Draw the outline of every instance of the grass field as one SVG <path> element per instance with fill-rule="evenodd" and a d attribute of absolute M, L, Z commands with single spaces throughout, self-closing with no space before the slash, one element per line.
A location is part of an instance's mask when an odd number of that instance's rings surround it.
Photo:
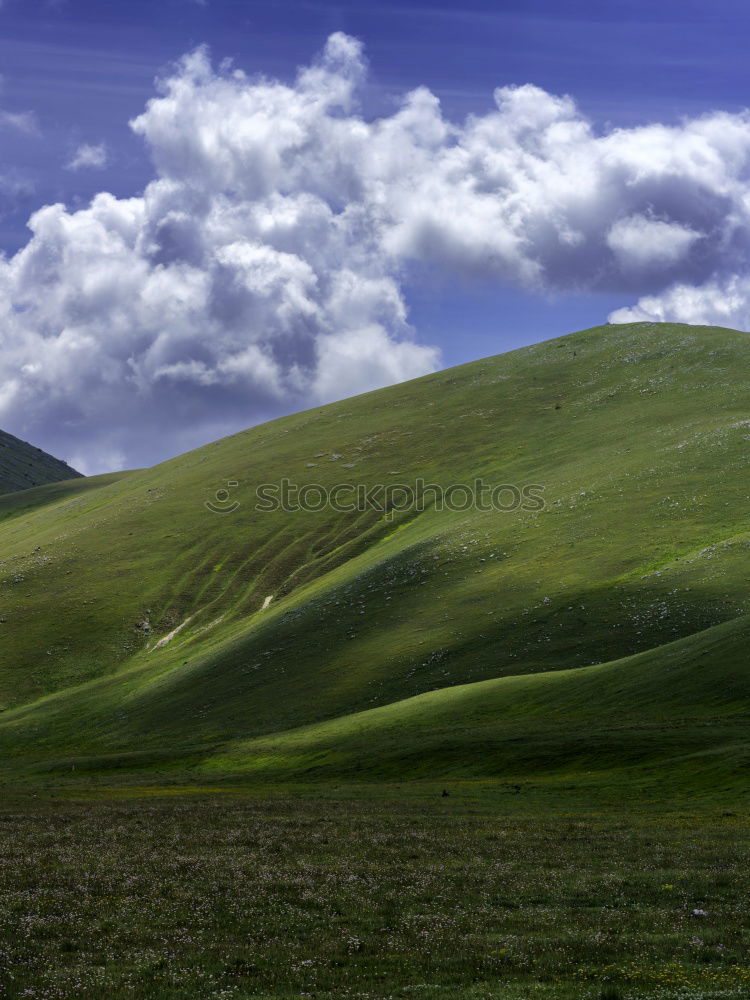
<path fill-rule="evenodd" d="M 729 812 L 546 810 L 509 788 L 404 791 L 381 786 L 375 797 L 355 788 L 349 797 L 228 794 L 17 803 L 0 811 L 3 840 L 0 858 L 0 995 L 10 998 L 145 1000 L 188 998 L 475 998 L 568 1000 L 660 997 L 707 1000 L 750 996 L 748 897 L 749 815 Z"/>

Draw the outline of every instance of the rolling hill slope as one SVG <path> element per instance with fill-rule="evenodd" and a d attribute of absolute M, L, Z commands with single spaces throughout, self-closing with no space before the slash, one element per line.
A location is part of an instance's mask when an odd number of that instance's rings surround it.
<path fill-rule="evenodd" d="M 276 780 L 473 777 L 661 766 L 676 772 L 688 761 L 710 762 L 731 784 L 746 745 L 750 460 L 750 342 L 746 334 L 720 329 L 638 324 L 589 330 L 269 423 L 147 470 L 43 487 L 0 500 L 0 721 L 0 744 L 7 781 L 14 776 L 91 769 Z M 286 478 L 297 485 L 455 483 L 543 487 L 544 509 L 394 510 L 257 510 L 256 490 Z"/>
<path fill-rule="evenodd" d="M 41 450 L 5 432 L 0 431 L 0 495 L 34 487 L 49 483 L 77 478 L 80 474 L 62 461 L 54 458 Z"/>

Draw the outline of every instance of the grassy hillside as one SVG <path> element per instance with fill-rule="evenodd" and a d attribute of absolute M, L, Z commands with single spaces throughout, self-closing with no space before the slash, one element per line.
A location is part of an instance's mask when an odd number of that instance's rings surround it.
<path fill-rule="evenodd" d="M 51 456 L 39 449 L 5 432 L 0 431 L 0 495 L 39 486 L 45 484 L 80 477 L 79 473 L 62 461 Z"/>
<path fill-rule="evenodd" d="M 750 344 L 746 334 L 714 328 L 638 324 L 596 328 L 262 425 L 149 470 L 35 489 L 0 501 L 0 629 L 0 742 L 7 776 L 91 771 L 194 775 L 202 780 L 389 779 L 611 773 L 625 768 L 700 775 L 705 787 L 734 783 L 747 746 L 748 500 Z M 474 483 L 544 486 L 544 510 L 290 512 L 257 510 L 255 490 L 285 477 L 299 484 Z M 205 507 L 228 482 L 238 510 L 219 514 Z"/>

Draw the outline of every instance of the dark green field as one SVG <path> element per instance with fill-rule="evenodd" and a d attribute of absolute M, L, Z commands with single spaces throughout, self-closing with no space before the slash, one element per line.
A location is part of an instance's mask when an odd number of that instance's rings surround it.
<path fill-rule="evenodd" d="M 750 996 L 747 907 L 750 823 L 735 813 L 708 812 L 700 818 L 671 811 L 618 816 L 588 811 L 536 813 L 524 790 L 494 789 L 395 797 L 393 789 L 351 798 L 223 796 L 21 805 L 2 813 L 0 989 L 9 997 L 155 1000 L 159 998 L 394 997 L 425 998 L 725 998 Z"/>
<path fill-rule="evenodd" d="M 750 996 L 747 857 L 750 804 L 750 345 L 749 335 L 715 328 L 635 324 L 597 328 L 262 425 L 150 469 L 57 483 L 0 497 L 0 825 L 3 832 L 0 968 L 8 997 L 296 997 L 709 998 Z M 299 484 L 486 483 L 544 487 L 543 510 L 258 511 L 255 490 L 285 477 Z M 228 482 L 239 509 L 219 514 L 205 507 Z"/>

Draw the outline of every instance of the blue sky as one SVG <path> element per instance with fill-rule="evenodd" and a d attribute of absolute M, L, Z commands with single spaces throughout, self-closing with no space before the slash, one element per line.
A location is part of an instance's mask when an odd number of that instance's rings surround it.
<path fill-rule="evenodd" d="M 643 2 L 639 0 L 516 0 L 512 2 L 416 3 L 390 1 L 345 3 L 219 0 L 130 0 L 126 3 L 85 0 L 3 0 L 0 10 L 0 111 L 10 118 L 1 129 L 0 247 L 9 258 L 28 242 L 27 217 L 40 206 L 62 201 L 73 214 L 102 189 L 121 199 L 141 193 L 154 176 L 153 149 L 128 126 L 155 94 L 155 77 L 169 75 L 176 60 L 199 45 L 208 45 L 215 64 L 226 58 L 248 73 L 292 83 L 298 66 L 308 64 L 333 32 L 343 32 L 362 41 L 369 69 L 359 95 L 360 113 L 366 120 L 392 115 L 406 92 L 423 85 L 440 99 L 444 119 L 456 122 L 492 111 L 494 88 L 531 83 L 552 95 L 569 94 L 596 135 L 656 122 L 671 126 L 718 110 L 739 116 L 748 103 L 750 71 L 746 52 L 750 7 L 739 0 Z M 472 267 L 451 279 L 422 263 L 417 268 L 406 266 L 399 277 L 416 341 L 440 348 L 440 364 L 450 365 L 605 321 L 611 312 L 663 287 L 640 272 L 623 284 L 587 281 L 585 275 L 536 287 Z M 650 198 L 638 216 L 692 230 L 679 211 L 675 214 Z M 106 164 L 70 168 L 81 146 L 103 149 Z M 39 419 L 37 435 L 60 450 L 67 439 Z M 702 280 L 722 269 L 701 271 Z"/>

